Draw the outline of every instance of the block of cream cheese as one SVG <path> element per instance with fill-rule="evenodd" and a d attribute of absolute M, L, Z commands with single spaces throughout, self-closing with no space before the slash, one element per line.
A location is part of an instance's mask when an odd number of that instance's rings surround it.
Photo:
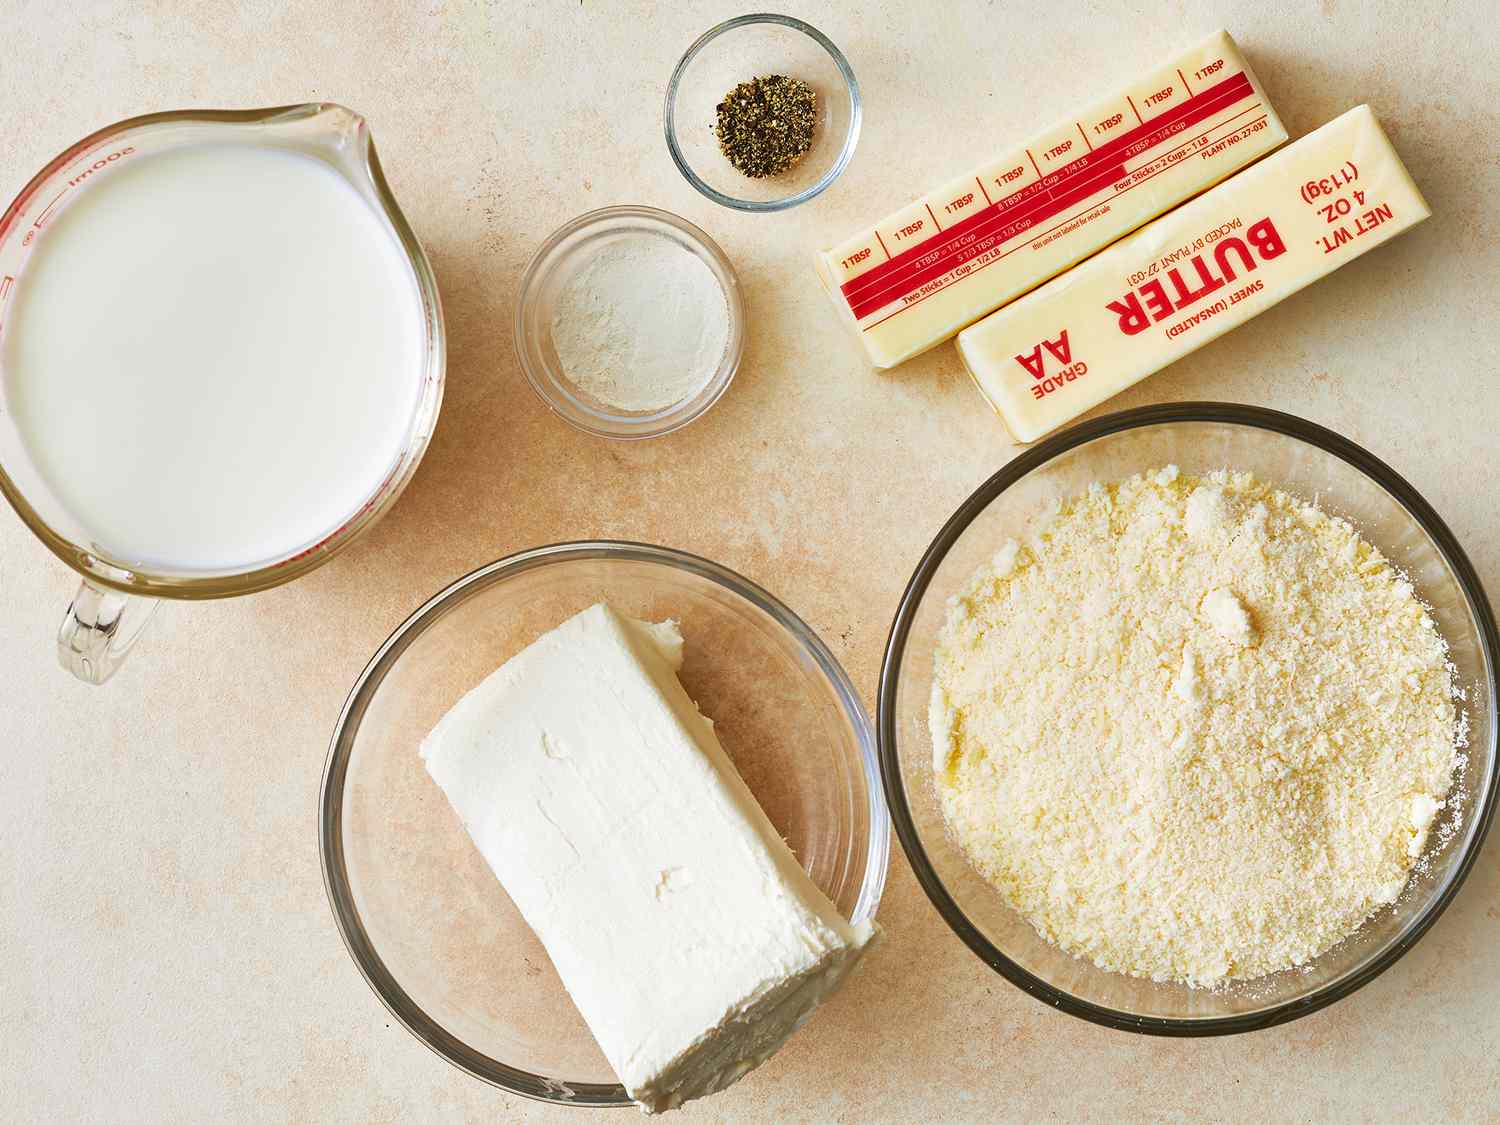
<path fill-rule="evenodd" d="M 485 859 L 542 942 L 569 992 L 629 1095 L 649 1111 L 669 1109 L 727 1086 L 769 1057 L 843 979 L 871 938 L 872 924 L 851 927 L 806 874 L 736 771 L 712 729 L 678 681 L 684 642 L 674 623 L 649 624 L 622 617 L 600 603 L 546 633 L 475 687 L 444 716 L 421 745 L 420 753 Z"/>
<path fill-rule="evenodd" d="M 969 372 L 1017 441 L 1032 441 L 1428 217 L 1430 211 L 1370 109 L 1361 105 L 960 334 L 957 347 Z"/>
<path fill-rule="evenodd" d="M 995 158 L 816 257 L 819 274 L 846 319 L 852 322 L 873 365 L 887 369 L 953 336 L 959 330 L 1282 144 L 1288 135 L 1232 39 L 1222 31 L 1095 104 L 1016 147 L 998 152 L 985 142 L 980 156 Z"/>

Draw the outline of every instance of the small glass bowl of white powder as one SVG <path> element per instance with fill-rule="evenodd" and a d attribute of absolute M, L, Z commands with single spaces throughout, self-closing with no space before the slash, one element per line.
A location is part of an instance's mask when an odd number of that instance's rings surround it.
<path fill-rule="evenodd" d="M 678 429 L 700 416 L 725 392 L 737 369 L 743 348 L 743 307 L 737 275 L 721 249 L 700 229 L 669 212 L 642 206 L 615 206 L 587 213 L 564 225 L 543 243 L 523 274 L 517 305 L 514 339 L 519 362 L 534 390 L 547 406 L 576 428 L 619 440 L 653 437 Z"/>

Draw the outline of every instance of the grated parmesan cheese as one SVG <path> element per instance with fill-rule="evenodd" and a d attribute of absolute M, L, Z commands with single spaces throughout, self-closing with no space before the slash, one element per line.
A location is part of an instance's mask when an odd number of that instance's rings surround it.
<path fill-rule="evenodd" d="M 1459 726 L 1446 646 L 1410 585 L 1349 523 L 1242 473 L 1220 471 L 1195 479 L 1170 467 L 1090 490 L 1058 508 L 1025 544 L 1007 543 L 951 605 L 937 648 L 930 720 L 937 785 L 951 831 L 979 872 L 1049 941 L 1110 971 L 1205 986 L 1302 965 L 1350 934 L 1403 888 L 1451 785 Z"/>

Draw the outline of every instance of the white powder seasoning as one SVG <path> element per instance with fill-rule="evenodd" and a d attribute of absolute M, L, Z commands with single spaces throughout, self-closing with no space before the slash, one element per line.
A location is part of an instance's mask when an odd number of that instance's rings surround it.
<path fill-rule="evenodd" d="M 670 239 L 648 233 L 629 233 L 606 242 L 563 283 L 551 319 L 552 341 L 566 376 L 581 391 L 609 408 L 629 412 L 658 412 L 692 397 L 710 380 L 725 355 L 730 327 L 728 301 L 716 276 L 700 257 Z"/>
<path fill-rule="evenodd" d="M 950 828 L 974 865 L 1046 939 L 1111 971 L 1199 985 L 1252 978 L 1305 963 L 1347 936 L 1401 891 L 1450 789 L 1458 732 L 1454 685 L 1443 639 L 1407 581 L 1349 523 L 1244 473 L 1218 472 L 1194 479 L 1169 468 L 1104 485 L 1061 505 L 1027 544 L 1009 543 L 953 602 L 937 648 L 930 722 L 937 784 Z"/>

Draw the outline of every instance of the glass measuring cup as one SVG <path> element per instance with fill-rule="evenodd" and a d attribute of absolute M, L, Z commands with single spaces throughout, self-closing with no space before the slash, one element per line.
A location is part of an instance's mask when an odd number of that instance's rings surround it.
<path fill-rule="evenodd" d="M 160 599 L 209 599 L 257 592 L 297 578 L 332 558 L 387 512 L 411 478 L 428 444 L 441 402 L 445 368 L 445 339 L 438 290 L 429 262 L 393 198 L 383 176 L 365 119 L 347 108 L 326 102 L 244 111 L 187 110 L 136 117 L 100 129 L 57 156 L 32 179 L 0 217 L 0 341 L 6 329 L 6 308 L 26 281 L 23 267 L 49 222 L 67 205 L 70 193 L 85 190 L 117 164 L 179 146 L 229 140 L 286 149 L 318 158 L 341 175 L 381 220 L 410 264 L 421 303 L 423 338 L 421 384 L 401 450 L 374 491 L 319 541 L 248 569 L 173 573 L 111 557 L 58 499 L 30 455 L 4 398 L 4 372 L 0 370 L 0 490 L 29 529 L 55 554 L 83 577 L 56 637 L 60 662 L 82 680 L 102 684 L 118 667 Z"/>

